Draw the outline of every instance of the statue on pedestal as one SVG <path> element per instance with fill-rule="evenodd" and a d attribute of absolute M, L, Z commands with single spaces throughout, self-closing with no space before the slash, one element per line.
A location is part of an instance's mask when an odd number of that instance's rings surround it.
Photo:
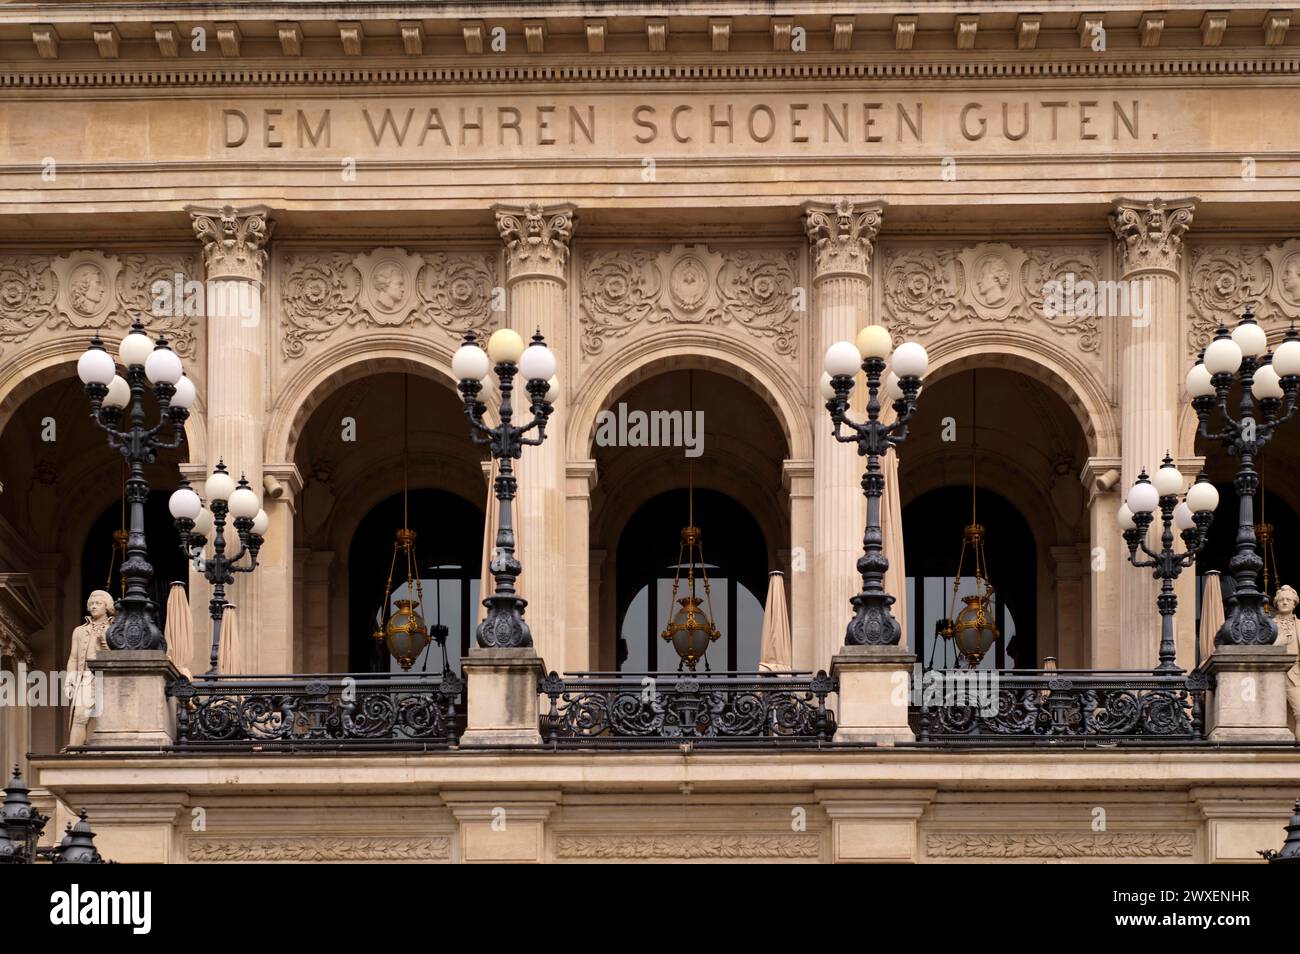
<path fill-rule="evenodd" d="M 1295 589 L 1287 584 L 1278 589 L 1273 599 L 1273 606 L 1276 614 L 1274 618 L 1278 628 L 1276 644 L 1285 645 L 1293 659 L 1293 665 L 1287 673 L 1287 681 L 1286 685 L 1288 712 L 1293 729 L 1300 724 L 1300 623 L 1294 614 L 1299 600 Z"/>
<path fill-rule="evenodd" d="M 86 608 L 88 615 L 84 623 L 73 630 L 70 653 L 66 667 L 65 696 L 69 705 L 69 734 L 67 743 L 69 747 L 84 745 L 88 735 L 90 721 L 96 713 L 96 690 L 94 674 L 88 669 L 88 661 L 107 651 L 106 634 L 115 611 L 114 598 L 104 590 L 94 590 L 87 599 Z"/>

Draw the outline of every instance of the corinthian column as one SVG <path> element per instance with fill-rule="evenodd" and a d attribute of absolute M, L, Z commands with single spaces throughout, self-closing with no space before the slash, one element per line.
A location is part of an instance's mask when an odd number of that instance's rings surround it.
<path fill-rule="evenodd" d="M 275 502 L 265 499 L 263 455 L 266 397 L 265 389 L 266 331 L 261 305 L 268 257 L 266 247 L 273 227 L 264 206 L 188 207 L 194 230 L 203 247 L 206 276 L 207 388 L 205 409 L 208 438 L 207 472 L 222 459 L 234 475 L 245 474 L 271 520 L 260 569 L 251 574 L 239 574 L 229 600 L 237 607 L 244 646 L 240 663 L 245 671 L 292 672 L 290 666 L 288 620 L 287 557 L 277 573 L 275 554 L 292 552 L 291 521 L 283 520 Z M 270 618 L 277 621 L 273 631 L 262 623 Z"/>
<path fill-rule="evenodd" d="M 852 447 L 836 442 L 818 390 L 816 397 L 813 496 L 813 551 L 809 564 L 815 579 L 813 668 L 824 668 L 843 643 L 845 627 L 853 613 L 850 601 L 862 584 L 855 564 L 861 553 L 867 506 L 861 490 L 862 462 Z M 815 313 L 815 372 L 820 376 L 820 359 L 829 345 L 839 340 L 854 341 L 863 325 L 871 323 L 870 291 L 872 245 L 882 223 L 883 207 L 880 203 L 863 204 L 844 199 L 837 202 L 805 202 L 805 226 L 813 256 L 812 300 Z M 903 553 L 897 484 L 897 456 L 891 453 L 882 463 L 887 487 L 882 512 L 885 551 L 890 563 L 884 586 L 901 601 L 892 610 L 903 625 Z M 863 387 L 854 394 L 854 405 L 859 411 L 866 405 Z"/>
<path fill-rule="evenodd" d="M 1194 199 L 1145 200 L 1117 199 L 1109 219 L 1122 253 L 1122 275 L 1130 302 L 1139 305 L 1120 317 L 1121 494 L 1125 496 L 1143 468 L 1153 474 L 1166 452 L 1177 453 L 1177 411 L 1182 377 L 1179 366 L 1179 338 L 1180 262 L 1183 238 L 1193 218 Z M 1148 572 L 1121 565 L 1119 659 L 1121 668 L 1146 669 L 1156 664 L 1160 635 L 1160 621 L 1156 608 L 1157 583 Z M 1179 663 L 1189 669 L 1195 660 L 1180 655 Z M 1111 532 L 1119 534 L 1117 521 L 1109 520 Z"/>
<path fill-rule="evenodd" d="M 506 246 L 509 324 L 527 340 L 539 329 L 560 361 L 561 395 L 556 401 L 547 428 L 547 439 L 540 447 L 526 448 L 520 469 L 515 520 L 527 524 L 522 536 L 523 585 L 529 602 L 526 613 L 537 650 L 549 670 L 565 670 L 565 544 L 566 476 L 565 456 L 568 380 L 565 298 L 570 241 L 575 224 L 575 208 L 572 204 L 546 205 L 530 203 L 523 206 L 497 206 L 493 209 L 501 237 Z"/>

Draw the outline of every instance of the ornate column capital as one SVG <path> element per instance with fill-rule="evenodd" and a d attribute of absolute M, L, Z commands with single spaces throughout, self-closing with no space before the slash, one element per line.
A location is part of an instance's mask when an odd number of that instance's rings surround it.
<path fill-rule="evenodd" d="M 576 226 L 576 206 L 569 203 L 550 205 L 532 202 L 521 206 L 494 205 L 493 210 L 498 230 L 507 250 L 508 280 L 512 282 L 521 278 L 541 276 L 563 281 L 573 232 Z"/>
<path fill-rule="evenodd" d="M 1112 230 L 1124 246 L 1123 271 L 1125 276 L 1158 272 L 1177 274 L 1184 235 L 1191 225 L 1196 202 L 1195 196 L 1165 201 L 1157 197 L 1148 201 L 1123 198 L 1116 199 L 1109 219 Z"/>
<path fill-rule="evenodd" d="M 196 236 L 202 244 L 208 280 L 225 279 L 243 279 L 261 283 L 264 277 L 267 254 L 266 247 L 273 229 L 273 223 L 268 217 L 270 209 L 264 206 L 237 207 L 226 205 L 218 207 L 187 206 L 186 210 L 190 215 Z"/>
<path fill-rule="evenodd" d="M 805 230 L 814 254 L 814 280 L 844 274 L 865 278 L 870 278 L 870 266 L 873 243 L 883 221 L 884 203 L 855 203 L 846 197 L 834 202 L 810 201 L 803 204 Z"/>

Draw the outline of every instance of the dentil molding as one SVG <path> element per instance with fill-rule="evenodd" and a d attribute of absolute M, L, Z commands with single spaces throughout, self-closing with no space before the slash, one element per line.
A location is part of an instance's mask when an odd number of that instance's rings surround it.
<path fill-rule="evenodd" d="M 689 833 L 685 834 L 636 835 L 559 834 L 556 841 L 556 855 L 563 858 L 613 859 L 684 859 L 819 858 L 821 854 L 821 836 L 817 834 L 737 834 Z"/>
<path fill-rule="evenodd" d="M 1232 325 L 1250 305 L 1261 323 L 1281 325 L 1300 319 L 1300 239 L 1290 239 L 1275 244 L 1189 245 L 1188 289 L 1189 323 L 1187 346 L 1189 353 L 1196 354 L 1206 347 L 1220 323 Z"/>
<path fill-rule="evenodd" d="M 1100 320 L 1095 309 L 1082 310 L 1045 308 L 1045 286 L 1052 281 L 1068 283 L 1097 282 L 1101 273 L 1101 246 L 1045 246 L 1019 247 L 1003 243 L 982 243 L 965 248 L 943 247 L 896 247 L 885 250 L 882 271 L 882 297 L 887 325 L 896 338 L 926 337 L 946 323 L 1033 325 L 1073 339 L 1082 352 L 1098 352 L 1101 338 Z"/>
<path fill-rule="evenodd" d="M 763 340 L 778 355 L 793 360 L 798 344 L 796 297 L 799 269 L 799 251 L 793 248 L 740 248 L 677 244 L 673 245 L 585 249 L 582 256 L 580 306 L 581 340 L 584 356 L 599 355 L 611 341 L 656 325 L 670 324 L 726 327 Z"/>
<path fill-rule="evenodd" d="M 1062 831 L 1043 831 L 1011 834 L 993 833 L 930 833 L 926 840 L 927 855 L 935 857 L 1014 858 L 1087 858 L 1190 857 L 1194 848 L 1192 833 L 1178 832 L 1089 833 Z"/>
<path fill-rule="evenodd" d="M 451 855 L 451 836 L 438 836 L 415 838 L 389 837 L 344 837 L 312 836 L 294 837 L 232 839 L 202 838 L 189 840 L 187 847 L 187 858 L 193 862 L 262 862 L 283 861 L 306 862 L 370 861 L 432 861 L 449 859 Z"/>

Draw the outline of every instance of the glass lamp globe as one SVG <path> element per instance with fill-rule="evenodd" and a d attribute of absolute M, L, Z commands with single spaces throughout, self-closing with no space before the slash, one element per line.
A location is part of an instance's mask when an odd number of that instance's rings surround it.
<path fill-rule="evenodd" d="M 987 596 L 970 595 L 963 598 L 964 607 L 958 614 L 953 627 L 953 638 L 958 651 L 967 659 L 971 668 L 975 668 L 1000 635 L 992 611 L 991 602 Z"/>
<path fill-rule="evenodd" d="M 1179 495 L 1185 487 L 1183 477 L 1174 464 L 1167 464 L 1161 466 L 1157 471 L 1152 481 L 1157 493 L 1161 497 Z"/>
<path fill-rule="evenodd" d="M 1187 503 L 1183 501 L 1176 506 L 1173 513 L 1174 522 L 1177 529 L 1181 531 L 1188 530 L 1195 528 L 1195 522 L 1193 516 L 1193 512 Z"/>
<path fill-rule="evenodd" d="M 241 480 L 241 484 L 231 494 L 228 501 L 229 513 L 236 518 L 251 518 L 255 517 L 260 508 L 260 503 L 255 493 Z"/>
<path fill-rule="evenodd" d="M 1144 478 L 1133 484 L 1126 501 L 1130 509 L 1134 514 L 1143 513 L 1149 513 L 1158 505 L 1159 495 L 1154 485 Z"/>
<path fill-rule="evenodd" d="M 251 529 L 251 533 L 261 536 L 265 536 L 269 526 L 269 518 L 263 509 L 259 509 L 253 519 L 253 523 Z"/>
<path fill-rule="evenodd" d="M 1253 320 L 1247 321 L 1243 319 L 1233 330 L 1231 336 L 1234 343 L 1238 345 L 1243 355 L 1257 357 L 1265 353 L 1267 349 L 1267 336 L 1263 328 Z"/>
<path fill-rule="evenodd" d="M 197 535 L 206 537 L 211 531 L 214 523 L 212 514 L 206 507 L 202 507 L 194 519 L 194 526 L 192 532 Z"/>
<path fill-rule="evenodd" d="M 862 329 L 857 336 L 856 345 L 862 359 L 875 358 L 887 358 L 893 349 L 892 336 L 885 327 L 878 325 L 871 325 Z"/>
<path fill-rule="evenodd" d="M 1252 380 L 1252 394 L 1257 399 L 1282 399 L 1285 395 L 1281 383 L 1279 374 L 1271 364 L 1264 364 L 1255 371 Z"/>
<path fill-rule="evenodd" d="M 886 403 L 891 403 L 903 397 L 899 376 L 891 370 L 887 374 L 883 383 L 882 392 L 882 400 Z"/>
<path fill-rule="evenodd" d="M 554 353 L 544 345 L 534 344 L 525 349 L 519 359 L 519 372 L 524 379 L 529 381 L 536 380 L 549 381 L 556 373 L 557 365 Z"/>
<path fill-rule="evenodd" d="M 824 365 L 826 372 L 833 377 L 840 376 L 853 376 L 860 370 L 862 359 L 861 355 L 854 344 L 846 341 L 841 341 L 833 344 L 828 348 L 825 354 Z"/>
<path fill-rule="evenodd" d="M 130 399 L 130 388 L 126 381 L 115 374 L 108 386 L 108 391 L 103 400 L 103 406 L 113 408 L 121 408 L 126 406 Z"/>
<path fill-rule="evenodd" d="M 196 519 L 202 509 L 202 501 L 190 486 L 187 484 L 175 490 L 169 499 L 169 511 L 174 519 L 187 519 L 192 521 Z"/>
<path fill-rule="evenodd" d="M 488 355 L 493 363 L 517 363 L 525 349 L 524 341 L 520 335 L 512 329 L 502 328 L 493 333 L 489 340 L 487 349 Z"/>
<path fill-rule="evenodd" d="M 1300 375 L 1300 339 L 1289 339 L 1282 342 L 1275 351 L 1272 362 L 1272 366 L 1281 377 L 1294 376 Z"/>
<path fill-rule="evenodd" d="M 404 671 L 409 670 L 420 654 L 429 643 L 429 636 L 423 620 L 414 607 L 414 601 L 409 599 L 396 600 L 397 611 L 390 618 L 384 630 L 386 642 L 390 653 L 397 660 Z"/>
<path fill-rule="evenodd" d="M 1186 503 L 1193 512 L 1212 512 L 1216 510 L 1219 503 L 1219 493 L 1213 484 L 1207 480 L 1199 479 L 1189 488 L 1186 497 Z"/>
<path fill-rule="evenodd" d="M 542 400 L 549 404 L 554 404 L 561 394 L 561 390 L 558 377 L 552 376 L 548 382 L 548 389 Z"/>
<path fill-rule="evenodd" d="M 154 349 L 154 342 L 141 330 L 133 330 L 122 339 L 118 352 L 119 360 L 127 367 L 144 365 Z"/>
<path fill-rule="evenodd" d="M 477 400 L 486 405 L 491 403 L 496 394 L 496 389 L 493 382 L 493 376 L 489 373 L 480 379 L 481 388 L 478 395 Z M 486 361 L 486 352 L 484 356 Z"/>
<path fill-rule="evenodd" d="M 148 356 L 145 363 L 145 374 L 149 381 L 155 384 L 163 383 L 174 385 L 179 381 L 183 374 L 183 368 L 181 360 L 177 354 L 168 347 L 157 347 Z"/>
<path fill-rule="evenodd" d="M 901 377 L 923 377 L 928 368 L 928 355 L 925 348 L 918 343 L 909 341 L 900 345 L 894 351 L 892 363 L 893 370 Z"/>
<path fill-rule="evenodd" d="M 1132 512 L 1127 503 L 1122 503 L 1117 512 L 1117 520 L 1120 527 L 1123 530 L 1135 529 L 1136 525 Z"/>
<path fill-rule="evenodd" d="M 110 355 L 101 347 L 92 347 L 82 354 L 78 360 L 77 369 L 78 375 L 83 384 L 92 384 L 109 385 L 116 375 L 116 366 Z"/>
<path fill-rule="evenodd" d="M 832 383 L 831 375 L 827 372 L 823 371 L 819 380 L 819 390 L 824 400 L 832 400 L 836 395 Z"/>
<path fill-rule="evenodd" d="M 1235 341 L 1228 337 L 1216 337 L 1207 348 L 1205 353 L 1204 364 L 1211 374 L 1218 374 L 1223 373 L 1232 374 L 1236 372 L 1240 366 L 1242 359 L 1242 349 Z"/>
<path fill-rule="evenodd" d="M 1189 371 L 1186 377 L 1186 387 L 1188 392 L 1193 398 L 1198 397 L 1213 395 L 1215 391 L 1212 382 L 1212 375 L 1202 362 L 1198 362 Z"/>
<path fill-rule="evenodd" d="M 172 407 L 184 409 L 190 409 L 196 397 L 196 391 L 192 379 L 183 374 L 175 385 L 176 389 L 170 401 Z"/>
<path fill-rule="evenodd" d="M 209 500 L 218 501 L 227 501 L 234 492 L 236 485 L 234 480 L 226 470 L 219 469 L 214 471 L 205 483 L 205 495 Z"/>
<path fill-rule="evenodd" d="M 720 638 L 720 634 L 702 608 L 700 599 L 692 594 L 678 600 L 680 606 L 662 635 L 665 640 L 670 641 L 688 670 L 694 671 L 698 660 L 703 657 L 710 643 Z"/>
<path fill-rule="evenodd" d="M 461 346 L 454 354 L 452 360 L 452 367 L 453 373 L 458 380 L 480 380 L 489 374 L 491 362 L 486 352 L 476 344 L 467 343 Z"/>

